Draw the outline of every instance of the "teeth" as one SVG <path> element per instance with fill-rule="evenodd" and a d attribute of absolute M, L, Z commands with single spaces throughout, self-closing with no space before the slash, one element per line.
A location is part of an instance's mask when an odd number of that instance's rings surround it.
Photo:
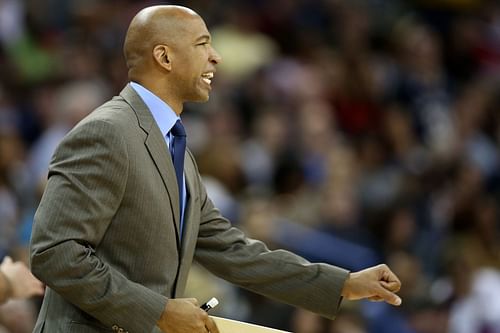
<path fill-rule="evenodd" d="M 209 85 L 211 84 L 211 79 L 213 78 L 214 74 L 213 72 L 208 72 L 203 74 L 202 75 L 202 80 Z"/>

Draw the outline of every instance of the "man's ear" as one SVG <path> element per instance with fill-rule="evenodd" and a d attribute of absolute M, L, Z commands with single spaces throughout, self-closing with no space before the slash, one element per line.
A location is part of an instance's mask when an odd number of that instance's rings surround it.
<path fill-rule="evenodd" d="M 156 63 L 168 71 L 171 71 L 172 67 L 172 65 L 170 57 L 170 51 L 167 45 L 156 45 L 153 50 L 153 56 Z"/>

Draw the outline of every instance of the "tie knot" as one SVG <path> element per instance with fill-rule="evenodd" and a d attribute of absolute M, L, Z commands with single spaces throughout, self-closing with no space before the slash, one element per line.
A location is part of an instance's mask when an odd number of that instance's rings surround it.
<path fill-rule="evenodd" d="M 186 136 L 186 133 L 183 125 L 180 119 L 174 124 L 174 125 L 171 130 L 172 135 L 177 136 Z"/>

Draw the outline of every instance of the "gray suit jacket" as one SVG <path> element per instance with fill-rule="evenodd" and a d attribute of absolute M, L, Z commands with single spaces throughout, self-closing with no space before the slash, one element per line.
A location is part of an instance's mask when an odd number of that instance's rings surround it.
<path fill-rule="evenodd" d="M 120 94 L 94 111 L 71 131 L 56 150 L 50 166 L 48 183 L 35 217 L 31 243 L 31 267 L 34 274 L 48 286 L 34 332 L 100 332 L 127 331 L 132 333 L 159 332 L 156 324 L 168 300 L 182 295 L 193 258 L 218 276 L 245 288 L 286 303 L 305 308 L 331 318 L 335 315 L 340 299 L 340 292 L 348 272 L 342 269 L 322 264 L 311 264 L 288 251 L 269 251 L 263 243 L 246 237 L 223 218 L 207 196 L 192 155 L 187 151 L 185 162 L 185 176 L 189 194 L 182 242 L 179 237 L 179 199 L 174 168 L 165 141 L 148 108 L 130 86 L 126 86 Z"/>

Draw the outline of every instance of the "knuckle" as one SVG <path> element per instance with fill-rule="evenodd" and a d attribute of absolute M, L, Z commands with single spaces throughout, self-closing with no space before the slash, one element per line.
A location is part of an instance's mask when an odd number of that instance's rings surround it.
<path fill-rule="evenodd" d="M 196 320 L 193 320 L 193 325 L 194 323 L 195 328 L 201 328 L 205 327 L 205 323 L 204 322 L 200 317 L 195 317 L 197 318 L 193 318 Z"/>
<path fill-rule="evenodd" d="M 200 317 L 204 322 L 208 320 L 209 318 L 208 313 L 204 311 L 201 311 Z"/>
<path fill-rule="evenodd" d="M 204 311 L 200 309 L 200 310 L 196 312 L 196 319 L 199 321 L 204 323 L 206 320 L 208 316 L 208 314 Z"/>

